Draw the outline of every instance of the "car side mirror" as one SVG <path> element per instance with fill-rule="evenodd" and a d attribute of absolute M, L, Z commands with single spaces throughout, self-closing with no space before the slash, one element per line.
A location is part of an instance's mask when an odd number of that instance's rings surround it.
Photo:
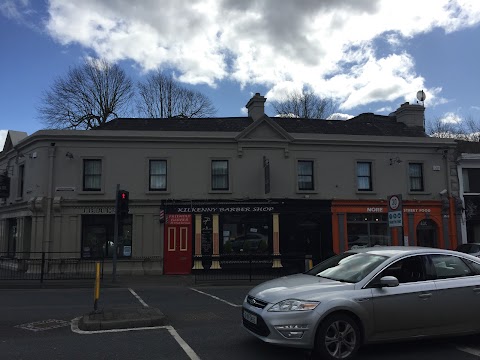
<path fill-rule="evenodd" d="M 380 280 L 380 286 L 383 287 L 395 287 L 399 285 L 399 280 L 394 276 L 383 276 Z"/>

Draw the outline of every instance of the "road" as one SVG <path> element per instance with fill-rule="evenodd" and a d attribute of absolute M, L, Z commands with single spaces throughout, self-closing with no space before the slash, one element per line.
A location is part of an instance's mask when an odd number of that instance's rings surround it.
<path fill-rule="evenodd" d="M 149 306 L 159 308 L 168 318 L 170 326 L 144 330 L 100 332 L 84 334 L 76 329 L 74 319 L 93 310 L 93 289 L 28 289 L 0 290 L 0 360 L 19 359 L 25 360 L 50 359 L 120 359 L 204 360 L 285 359 L 309 359 L 308 354 L 302 350 L 283 348 L 265 344 L 245 332 L 240 326 L 242 301 L 251 286 L 173 286 L 169 285 L 123 288 L 106 288 L 101 290 L 99 308 L 124 305 L 140 305 L 140 300 Z M 480 335 L 437 340 L 368 346 L 360 351 L 358 360 L 390 359 L 395 360 L 429 359 L 442 360 L 480 360 Z"/>

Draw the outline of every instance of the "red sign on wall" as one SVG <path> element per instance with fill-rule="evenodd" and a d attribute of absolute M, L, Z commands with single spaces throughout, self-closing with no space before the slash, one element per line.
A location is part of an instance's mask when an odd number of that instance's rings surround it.
<path fill-rule="evenodd" d="M 190 214 L 168 214 L 167 217 L 167 222 L 165 222 L 169 225 L 190 225 L 192 221 L 192 215 Z"/>

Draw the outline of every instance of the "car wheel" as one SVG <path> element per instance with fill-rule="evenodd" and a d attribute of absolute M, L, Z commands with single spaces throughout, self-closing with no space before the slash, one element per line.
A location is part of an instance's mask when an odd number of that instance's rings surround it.
<path fill-rule="evenodd" d="M 350 359 L 354 357 L 360 345 L 361 339 L 360 331 L 358 325 L 352 317 L 344 314 L 333 314 L 325 319 L 320 325 L 317 333 L 316 344 L 316 351 L 320 359 Z"/>

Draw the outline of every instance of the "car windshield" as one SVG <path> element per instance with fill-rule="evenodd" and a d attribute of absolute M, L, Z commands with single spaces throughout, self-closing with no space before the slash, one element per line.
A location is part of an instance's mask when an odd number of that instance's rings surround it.
<path fill-rule="evenodd" d="M 306 272 L 306 274 L 339 281 L 353 283 L 360 281 L 379 265 L 388 258 L 384 256 L 364 253 L 347 252 L 333 257 L 317 265 L 310 270 Z"/>

